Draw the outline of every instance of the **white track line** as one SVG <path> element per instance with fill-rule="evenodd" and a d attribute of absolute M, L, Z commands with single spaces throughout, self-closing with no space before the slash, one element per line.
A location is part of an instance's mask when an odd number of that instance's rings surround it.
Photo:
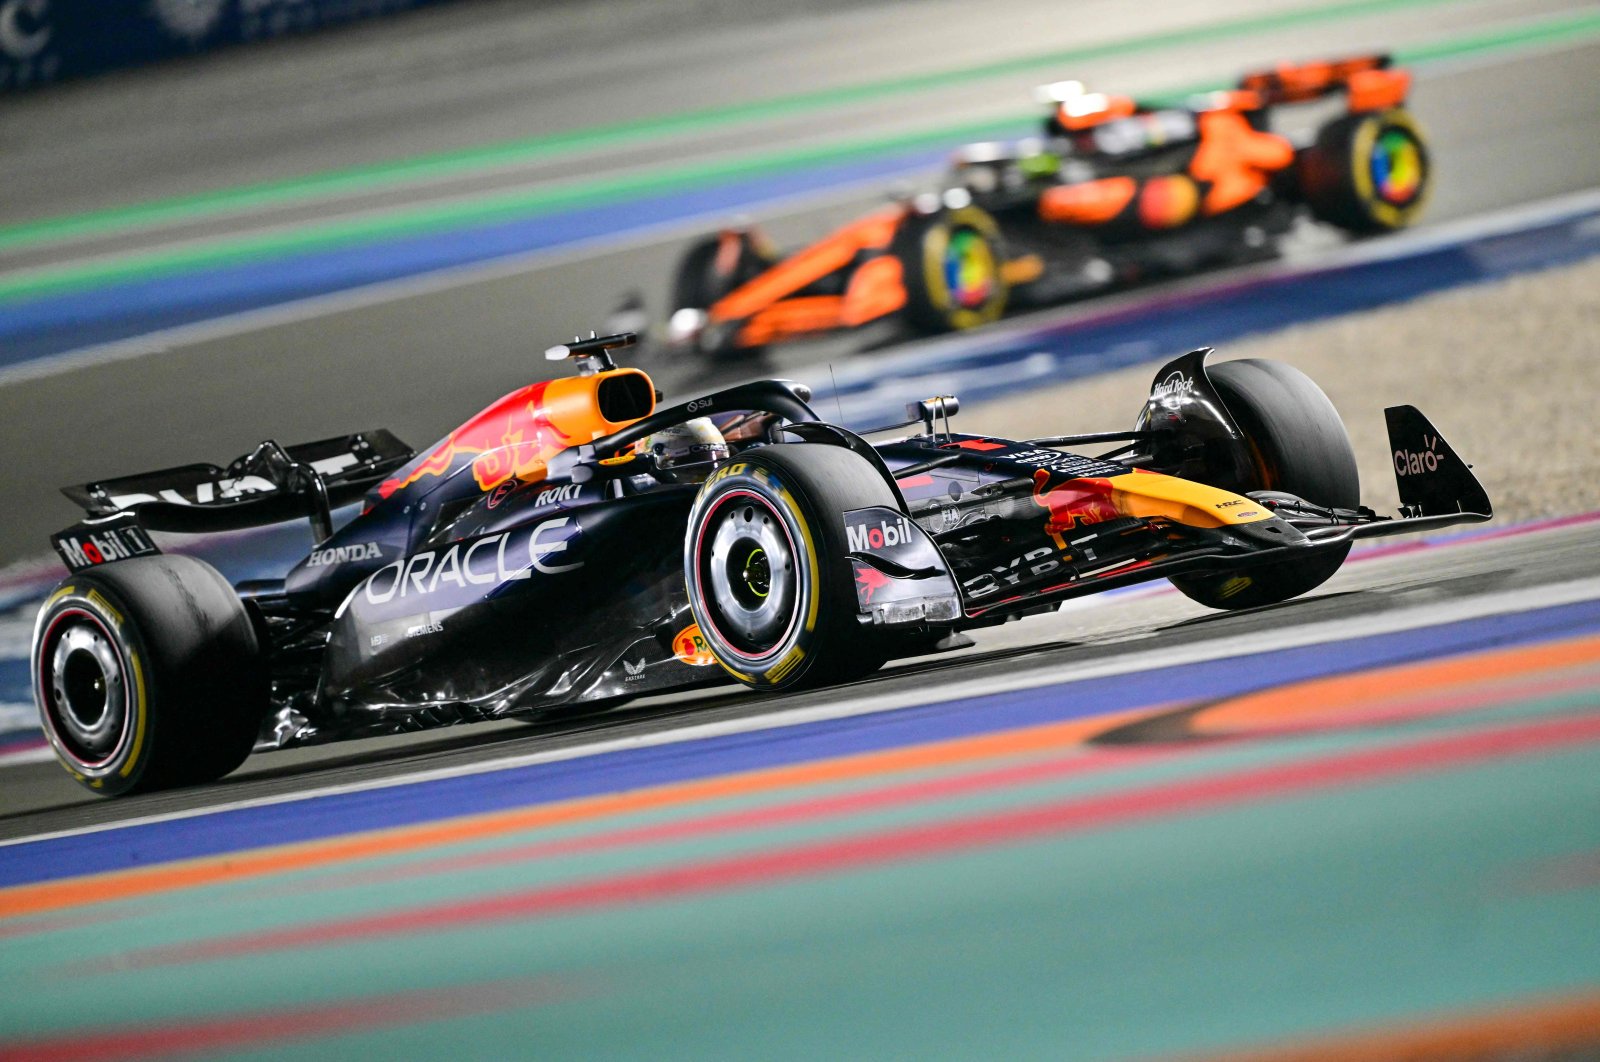
<path fill-rule="evenodd" d="M 1600 576 L 1501 592 L 1464 600 L 1418 606 L 1375 616 L 1355 616 L 1272 631 L 1226 636 L 1155 650 L 1132 649 L 1092 663 L 1034 665 L 1001 677 L 936 682 L 927 692 L 907 689 L 857 696 L 808 708 L 795 708 L 781 701 L 772 713 L 693 725 L 672 730 L 597 741 L 589 744 L 319 788 L 304 792 L 263 797 L 0 841 L 0 847 L 71 837 L 226 813 L 592 757 L 612 753 L 785 728 L 1071 682 L 1266 653 L 1355 638 L 1397 633 L 1489 616 L 1518 613 L 1600 599 Z"/>

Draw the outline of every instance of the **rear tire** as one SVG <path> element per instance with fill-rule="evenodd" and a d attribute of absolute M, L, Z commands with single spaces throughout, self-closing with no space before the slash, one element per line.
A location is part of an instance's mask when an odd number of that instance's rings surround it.
<path fill-rule="evenodd" d="M 898 507 L 892 492 L 876 470 L 851 451 L 829 445 L 798 443 L 763 446 L 724 466 L 704 484 L 690 514 L 685 549 L 685 577 L 693 615 L 714 657 L 732 676 L 751 688 L 768 691 L 804 688 L 855 680 L 881 667 L 888 655 L 885 644 L 857 621 L 858 603 L 842 513 L 871 506 Z"/>
<path fill-rule="evenodd" d="M 1339 414 L 1321 389 L 1305 374 L 1282 362 L 1248 359 L 1221 363 L 1207 369 L 1207 375 L 1246 440 L 1254 481 L 1244 489 L 1284 491 L 1323 506 L 1353 508 L 1359 505 L 1359 478 L 1353 449 Z M 1330 578 L 1340 567 L 1349 551 L 1349 544 L 1303 558 L 1229 573 L 1175 576 L 1170 581 L 1188 597 L 1208 607 L 1235 610 L 1277 603 L 1310 591 Z"/>
<path fill-rule="evenodd" d="M 1407 111 L 1394 109 L 1388 111 L 1346 115 L 1323 126 L 1314 145 L 1302 152 L 1296 166 L 1303 193 L 1316 218 L 1361 235 L 1384 233 L 1408 226 L 1420 216 L 1431 188 L 1430 158 L 1421 129 Z"/>
<path fill-rule="evenodd" d="M 1006 258 L 1003 236 L 994 218 L 983 210 L 973 205 L 927 215 L 912 213 L 902 222 L 891 249 L 902 265 L 907 298 L 904 319 L 920 333 L 933 334 L 970 329 L 998 320 L 1004 312 L 1010 293 L 1001 269 Z"/>
<path fill-rule="evenodd" d="M 755 247 L 748 233 L 739 233 L 739 254 L 729 270 L 719 269 L 720 234 L 705 237 L 693 243 L 680 259 L 674 278 L 671 307 L 674 311 L 681 309 L 707 310 L 725 296 L 762 272 L 773 263 Z M 698 350 L 713 361 L 729 361 L 747 357 L 760 357 L 766 353 L 766 346 L 736 347 L 732 342 L 737 329 L 720 329 L 717 334 L 703 337 Z"/>
<path fill-rule="evenodd" d="M 189 557 L 164 555 L 129 559 L 74 575 L 59 585 L 39 614 L 33 640 L 33 685 L 45 730 L 61 764 L 88 790 L 109 796 L 215 781 L 233 770 L 249 755 L 269 707 L 269 681 L 256 630 L 234 589 L 214 568 Z"/>

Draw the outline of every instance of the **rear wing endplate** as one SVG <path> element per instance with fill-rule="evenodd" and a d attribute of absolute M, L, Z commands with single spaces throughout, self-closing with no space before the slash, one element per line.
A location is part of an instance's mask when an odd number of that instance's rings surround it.
<path fill-rule="evenodd" d="M 1239 79 L 1238 88 L 1256 94 L 1264 105 L 1309 102 L 1341 91 L 1349 94 L 1353 110 L 1377 109 L 1376 105 L 1397 106 L 1409 91 L 1410 77 L 1405 71 L 1392 67 L 1391 56 L 1377 53 L 1336 60 L 1281 64 L 1275 68 L 1251 72 Z"/>

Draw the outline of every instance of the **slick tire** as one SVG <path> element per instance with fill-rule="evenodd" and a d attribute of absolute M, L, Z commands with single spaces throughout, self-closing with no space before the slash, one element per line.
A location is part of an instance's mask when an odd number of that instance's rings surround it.
<path fill-rule="evenodd" d="M 1296 168 L 1303 194 L 1316 218 L 1359 235 L 1378 234 L 1406 227 L 1419 218 L 1431 190 L 1431 163 L 1424 136 L 1414 119 L 1402 109 L 1346 115 L 1323 126 L 1314 144 L 1300 153 Z"/>
<path fill-rule="evenodd" d="M 1250 454 L 1254 482 L 1245 489 L 1283 491 L 1324 506 L 1353 508 L 1359 505 L 1359 480 L 1354 452 L 1342 421 L 1329 399 L 1308 376 L 1285 363 L 1249 358 L 1208 367 L 1207 374 L 1244 437 Z M 1349 552 L 1349 544 L 1303 558 L 1229 573 L 1175 576 L 1170 581 L 1188 597 L 1210 608 L 1236 610 L 1278 603 L 1312 590 L 1336 573 Z"/>
<path fill-rule="evenodd" d="M 751 688 L 769 691 L 805 688 L 855 680 L 879 668 L 887 657 L 886 645 L 857 621 L 857 599 L 843 518 L 846 511 L 872 506 L 897 507 L 888 485 L 865 460 L 845 449 L 823 444 L 796 443 L 764 446 L 718 469 L 703 485 L 689 516 L 684 558 L 685 579 L 693 615 L 717 662 L 736 679 Z"/>
<path fill-rule="evenodd" d="M 719 300 L 766 269 L 771 263 L 756 250 L 748 236 L 741 235 L 739 253 L 730 272 L 718 268 L 720 236 L 712 235 L 698 240 L 683 254 L 675 271 L 671 305 L 673 309 L 692 309 L 707 310 Z M 717 362 L 759 357 L 765 354 L 766 347 L 736 347 L 732 342 L 736 330 L 724 328 L 702 338 L 699 352 L 709 359 Z"/>
<path fill-rule="evenodd" d="M 926 335 L 970 329 L 999 320 L 1005 310 L 1010 292 L 1001 268 L 1007 257 L 1000 227 L 989 213 L 973 205 L 928 215 L 910 214 L 897 231 L 890 250 L 901 262 L 907 298 L 903 314 L 909 326 Z"/>
<path fill-rule="evenodd" d="M 48 738 L 60 763 L 79 783 L 98 795 L 113 796 L 215 781 L 238 767 L 250 752 L 269 707 L 269 681 L 256 629 L 234 589 L 214 568 L 191 557 L 164 555 L 124 560 L 69 577 L 49 596 L 36 622 L 32 646 L 34 696 Z"/>

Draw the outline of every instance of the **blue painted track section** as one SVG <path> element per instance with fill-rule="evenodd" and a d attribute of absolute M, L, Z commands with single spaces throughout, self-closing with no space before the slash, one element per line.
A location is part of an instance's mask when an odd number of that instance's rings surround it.
<path fill-rule="evenodd" d="M 601 754 L 560 764 L 517 767 L 497 772 L 317 798 L 27 843 L 0 849 L 0 887 L 254 848 L 265 838 L 284 844 L 556 801 L 1099 715 L 1183 699 L 1201 701 L 1337 674 L 1600 632 L 1600 600 L 1305 647 L 1066 683 L 900 710 L 696 741 L 693 756 L 674 745 Z"/>
<path fill-rule="evenodd" d="M 634 199 L 616 204 L 558 212 L 271 259 L 198 272 L 192 271 L 15 302 L 0 312 L 0 368 L 178 326 L 366 286 L 543 251 L 555 251 L 701 216 L 712 218 L 782 199 L 863 181 L 888 180 L 937 167 L 948 152 L 940 149 L 795 170 L 780 174 Z"/>

